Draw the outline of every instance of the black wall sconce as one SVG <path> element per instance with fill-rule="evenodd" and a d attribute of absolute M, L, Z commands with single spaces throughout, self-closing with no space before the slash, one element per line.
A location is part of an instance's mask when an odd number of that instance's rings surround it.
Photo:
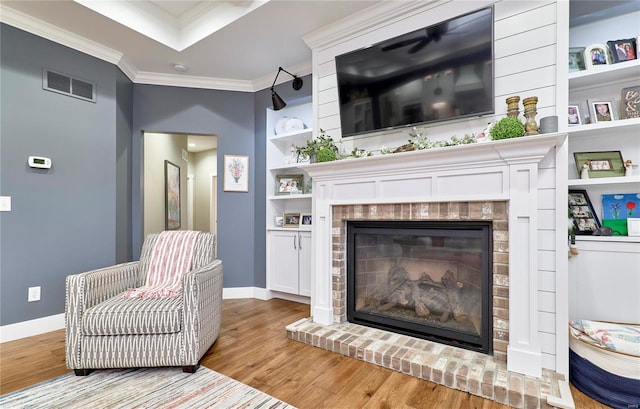
<path fill-rule="evenodd" d="M 279 67 L 278 72 L 270 89 L 271 90 L 273 109 L 277 111 L 285 107 L 286 105 L 285 101 L 275 92 L 274 87 L 279 74 L 282 71 L 290 75 L 294 78 L 292 84 L 293 90 L 300 90 L 303 84 L 303 80 L 297 76 L 288 72 L 281 67 Z"/>

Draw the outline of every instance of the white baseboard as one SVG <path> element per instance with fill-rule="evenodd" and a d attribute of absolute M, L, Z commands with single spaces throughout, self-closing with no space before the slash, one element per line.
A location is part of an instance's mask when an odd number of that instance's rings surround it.
<path fill-rule="evenodd" d="M 64 313 L 21 322 L 0 326 L 0 343 L 11 341 L 36 335 L 57 330 L 64 328 Z M 223 288 L 223 299 L 232 299 L 253 298 L 261 300 L 268 300 L 272 298 L 281 298 L 302 303 L 309 303 L 308 297 L 304 297 L 279 293 L 274 293 L 264 288 L 252 287 L 237 287 L 235 288 Z"/>
<path fill-rule="evenodd" d="M 35 319 L 7 325 L 0 327 L 0 343 L 11 341 L 65 328 L 64 327 L 64 313 Z"/>

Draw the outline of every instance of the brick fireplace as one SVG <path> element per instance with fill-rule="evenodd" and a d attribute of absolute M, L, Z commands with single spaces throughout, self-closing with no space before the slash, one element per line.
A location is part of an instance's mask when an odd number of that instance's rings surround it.
<path fill-rule="evenodd" d="M 313 241 L 311 317 L 287 327 L 288 337 L 317 346 L 519 407 L 546 407 L 545 395 L 559 396 L 557 379 L 563 378 L 556 368 L 564 369 L 567 352 L 564 331 L 557 337 L 556 328 L 566 328 L 538 310 L 539 300 L 550 295 L 541 288 L 539 275 L 548 275 L 546 271 L 540 271 L 539 261 L 547 256 L 543 237 L 564 241 L 563 231 L 554 227 L 566 223 L 566 212 L 555 212 L 557 205 L 566 206 L 566 189 L 555 165 L 566 135 L 553 134 L 505 141 L 499 141 L 325 163 L 305 165 L 305 170 L 313 179 Z M 491 220 L 493 227 L 493 264 L 492 269 L 493 301 L 493 351 L 487 355 L 346 322 L 345 223 L 349 220 Z M 562 312 L 566 298 L 559 294 L 556 303 Z M 556 255 L 557 262 L 567 258 L 565 253 Z"/>

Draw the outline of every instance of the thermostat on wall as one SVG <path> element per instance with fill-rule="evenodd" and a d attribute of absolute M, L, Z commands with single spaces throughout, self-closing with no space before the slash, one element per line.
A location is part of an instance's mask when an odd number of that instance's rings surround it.
<path fill-rule="evenodd" d="M 35 156 L 29 156 L 28 161 L 28 165 L 33 168 L 40 168 L 47 169 L 51 168 L 51 166 L 52 162 L 50 158 Z"/>

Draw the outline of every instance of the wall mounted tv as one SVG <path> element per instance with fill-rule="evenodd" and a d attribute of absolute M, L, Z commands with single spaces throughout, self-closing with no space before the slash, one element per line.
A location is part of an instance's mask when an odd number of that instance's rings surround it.
<path fill-rule="evenodd" d="M 490 114 L 494 112 L 493 33 L 493 7 L 488 7 L 366 47 L 335 57 L 337 75 L 342 133 L 343 137 L 387 129 Z"/>

